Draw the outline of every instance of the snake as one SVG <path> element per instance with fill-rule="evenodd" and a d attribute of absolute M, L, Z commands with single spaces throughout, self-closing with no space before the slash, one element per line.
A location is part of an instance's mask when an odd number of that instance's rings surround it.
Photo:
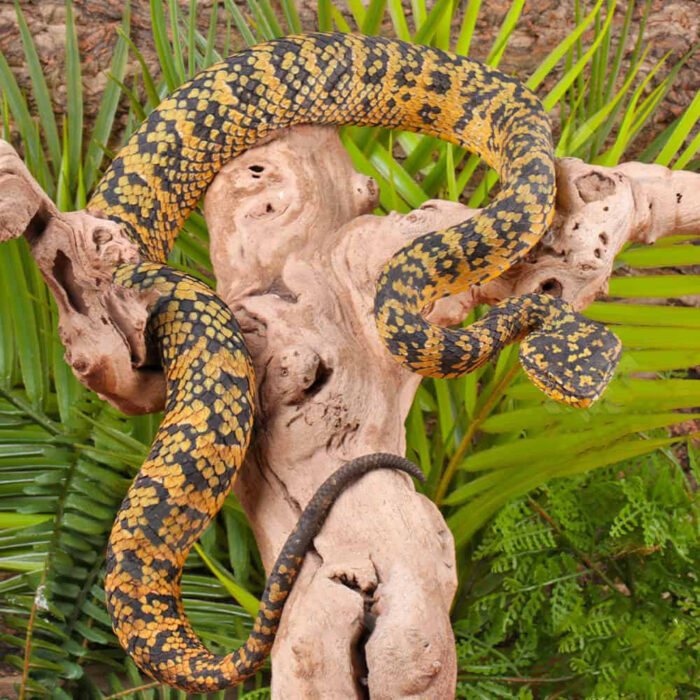
<path fill-rule="evenodd" d="M 337 495 L 354 479 L 372 469 L 390 467 L 421 477 L 418 467 L 395 455 L 370 455 L 348 462 L 321 487 L 304 512 L 272 569 L 251 634 L 240 648 L 222 657 L 209 651 L 195 633 L 184 612 L 181 589 L 182 568 L 190 548 L 220 508 L 245 457 L 252 430 L 255 398 L 255 372 L 240 330 L 230 310 L 207 285 L 166 265 L 177 235 L 218 172 L 229 161 L 267 137 L 296 124 L 381 126 L 434 136 L 477 154 L 500 175 L 500 191 L 474 217 L 454 226 L 420 235 L 393 255 L 378 276 L 374 308 L 377 331 L 389 353 L 406 368 L 426 376 L 453 377 L 470 372 L 491 359 L 506 345 L 520 340 L 520 360 L 527 375 L 548 397 L 575 406 L 588 406 L 600 396 L 613 374 L 620 352 L 620 341 L 602 325 L 586 319 L 564 300 L 539 292 L 506 299 L 467 327 L 445 328 L 427 322 L 424 311 L 435 300 L 493 279 L 524 258 L 545 233 L 554 216 L 555 166 L 549 119 L 538 98 L 516 78 L 465 56 L 389 38 L 340 33 L 316 33 L 284 37 L 249 47 L 205 69 L 165 98 L 126 142 L 100 180 L 87 206 L 90 213 L 116 221 L 139 248 L 143 262 L 116 267 L 114 283 L 134 290 L 155 289 L 147 330 L 151 342 L 158 347 L 167 387 L 164 416 L 150 450 L 119 511 L 108 543 L 105 583 L 107 605 L 117 637 L 139 667 L 155 679 L 190 692 L 209 692 L 236 685 L 257 672 L 271 648 L 285 602 L 309 545 Z"/>

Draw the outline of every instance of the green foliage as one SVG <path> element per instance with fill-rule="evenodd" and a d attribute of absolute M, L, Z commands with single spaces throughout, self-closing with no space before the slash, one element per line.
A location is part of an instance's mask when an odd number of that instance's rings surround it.
<path fill-rule="evenodd" d="M 672 454 L 655 453 L 622 470 L 617 466 L 554 482 L 512 502 L 501 509 L 484 531 L 480 544 L 472 550 L 471 576 L 467 574 L 457 599 L 455 624 L 460 667 L 459 698 L 543 696 L 555 690 L 569 697 L 622 698 L 691 696 L 693 679 L 697 681 L 700 628 L 697 617 L 700 594 L 697 569 L 692 562 L 698 562 L 697 511 L 692 504 L 692 483 Z"/>
<path fill-rule="evenodd" d="M 453 614 L 460 658 L 460 694 L 464 697 L 660 697 L 691 696 L 698 650 L 697 515 L 691 500 L 700 460 L 689 439 L 686 446 L 694 481 L 678 466 L 667 429 L 700 403 L 700 382 L 685 371 L 700 362 L 699 309 L 628 303 L 630 299 L 697 293 L 698 278 L 677 272 L 698 262 L 696 241 L 685 238 L 626 248 L 618 261 L 636 269 L 634 277 L 613 279 L 610 291 L 623 302 L 595 302 L 585 313 L 614 327 L 625 347 L 618 375 L 601 403 L 585 412 L 554 405 L 527 383 L 517 366 L 517 348 L 506 349 L 497 362 L 459 380 L 425 380 L 407 421 L 408 452 L 429 476 L 424 492 L 441 506 L 456 538 L 461 586 Z M 0 252 L 0 607 L 9 632 L 1 636 L 27 696 L 100 698 L 125 691 L 128 698 L 181 698 L 184 694 L 150 684 L 124 656 L 110 630 L 101 587 L 103 554 L 114 514 L 152 438 L 158 416 L 126 419 L 81 387 L 63 361 L 55 309 L 23 241 L 4 244 Z M 127 3 L 97 120 L 85 139 L 79 54 L 71 6 L 67 3 L 66 52 L 67 115 L 57 123 L 31 35 L 17 3 L 17 15 L 34 99 L 27 100 L 0 53 L 3 135 L 15 128 L 30 171 L 62 209 L 82 208 L 110 151 L 119 99 L 128 107 L 126 138 L 168 91 L 235 49 L 302 28 L 294 0 L 216 3 L 204 35 L 194 21 L 198 3 L 151 2 L 151 22 L 161 70 L 153 74 L 129 37 L 130 11 Z M 636 143 L 688 56 L 673 64 L 667 56 L 647 74 L 640 71 L 646 53 L 643 32 L 650 5 L 628 2 L 620 39 L 610 33 L 615 0 L 598 0 L 584 8 L 576 1 L 576 27 L 543 61 L 526 83 L 561 120 L 557 153 L 614 165 L 632 144 L 644 149 L 640 159 L 695 169 L 700 136 L 692 132 L 700 117 L 699 98 L 649 145 Z M 375 178 L 381 187 L 380 211 L 406 211 L 437 195 L 482 206 L 497 180 L 475 156 L 426 136 L 348 126 L 340 135 L 357 168 Z M 214 649 L 231 650 L 245 637 L 265 577 L 244 514 L 232 496 L 189 558 L 184 577 L 185 607 L 197 631 Z M 339 12 L 345 4 L 318 0 L 318 28 L 383 33 L 467 54 L 482 2 L 410 0 L 411 11 L 396 0 L 348 0 L 350 18 Z M 171 263 L 212 281 L 206 223 L 195 211 L 178 241 Z M 517 1 L 505 14 L 487 58 L 495 66 L 502 60 L 526 3 Z M 256 700 L 270 696 L 262 673 L 237 696 Z M 637 32 L 628 70 L 622 73 L 623 44 Z M 137 60 L 140 73 L 125 84 L 128 54 Z M 99 685 L 84 669 L 96 665 L 106 670 Z M 217 47 L 215 28 L 226 25 L 225 45 Z M 644 274 L 649 266 L 667 268 L 663 277 Z"/>

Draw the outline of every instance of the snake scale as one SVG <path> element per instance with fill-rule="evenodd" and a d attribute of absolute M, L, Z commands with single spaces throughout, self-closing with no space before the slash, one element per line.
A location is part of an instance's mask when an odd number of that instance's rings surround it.
<path fill-rule="evenodd" d="M 283 605 L 309 543 L 334 498 L 350 480 L 372 468 L 391 467 L 417 474 L 413 464 L 389 455 L 373 455 L 350 462 L 324 484 L 306 510 L 275 565 L 250 637 L 240 649 L 222 658 L 209 652 L 196 636 L 184 614 L 179 581 L 188 550 L 221 506 L 244 456 L 251 432 L 255 385 L 252 365 L 233 315 L 208 287 L 164 264 L 183 223 L 223 165 L 276 130 L 302 123 L 378 125 L 433 135 L 475 152 L 499 172 L 502 190 L 477 216 L 459 225 L 420 236 L 397 253 L 380 273 L 374 310 L 379 333 L 392 355 L 407 367 L 426 376 L 449 377 L 467 373 L 493 357 L 506 344 L 522 339 L 520 358 L 529 377 L 552 398 L 585 407 L 599 396 L 613 373 L 620 350 L 619 340 L 602 326 L 580 316 L 565 302 L 539 293 L 505 300 L 468 328 L 446 329 L 429 324 L 421 313 L 429 302 L 498 276 L 526 254 L 545 232 L 554 213 L 555 174 L 549 121 L 537 98 L 515 78 L 462 56 L 386 38 L 331 33 L 290 36 L 249 48 L 208 68 L 166 98 L 131 137 L 107 170 L 89 203 L 90 211 L 118 222 L 139 247 L 146 262 L 117 268 L 115 283 L 138 289 L 153 288 L 160 294 L 150 313 L 148 332 L 159 348 L 167 381 L 166 412 L 151 449 L 118 514 L 109 542 L 105 588 L 114 630 L 137 664 L 154 678 L 189 691 L 204 692 L 236 685 L 257 671 L 271 647 Z"/>

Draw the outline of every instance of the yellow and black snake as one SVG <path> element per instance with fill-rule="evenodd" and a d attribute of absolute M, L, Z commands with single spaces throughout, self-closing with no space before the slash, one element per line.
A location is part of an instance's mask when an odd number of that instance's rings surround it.
<path fill-rule="evenodd" d="M 434 135 L 478 153 L 501 177 L 501 192 L 475 217 L 459 225 L 420 236 L 390 259 L 378 282 L 375 309 L 378 331 L 393 356 L 410 369 L 429 376 L 448 377 L 467 373 L 494 356 L 504 345 L 522 339 L 521 360 L 530 378 L 552 398 L 585 407 L 599 396 L 613 374 L 620 348 L 618 340 L 602 326 L 584 319 L 562 301 L 539 293 L 506 300 L 468 328 L 449 330 L 426 323 L 421 312 L 430 301 L 496 277 L 522 257 L 543 235 L 553 216 L 555 184 L 553 153 L 548 119 L 536 97 L 514 78 L 462 56 L 390 39 L 344 34 L 315 34 L 283 38 L 250 48 L 208 68 L 164 100 L 123 147 L 90 200 L 89 210 L 120 223 L 149 262 L 117 268 L 115 282 L 135 288 L 153 287 L 161 294 L 150 313 L 149 332 L 159 348 L 167 379 L 166 413 L 149 455 L 120 509 L 109 543 L 105 589 L 115 632 L 136 663 L 153 677 L 189 691 L 210 691 L 236 684 L 256 672 L 272 645 L 281 611 L 305 551 L 333 499 L 349 480 L 370 469 L 386 466 L 415 473 L 414 466 L 398 457 L 376 454 L 349 463 L 320 489 L 279 557 L 266 588 L 254 629 L 243 648 L 221 658 L 206 650 L 184 617 L 179 582 L 187 552 L 221 505 L 242 462 L 251 432 L 254 389 L 253 370 L 240 332 L 229 310 L 205 285 L 164 265 L 183 222 L 223 165 L 273 131 L 299 123 L 379 125 Z"/>

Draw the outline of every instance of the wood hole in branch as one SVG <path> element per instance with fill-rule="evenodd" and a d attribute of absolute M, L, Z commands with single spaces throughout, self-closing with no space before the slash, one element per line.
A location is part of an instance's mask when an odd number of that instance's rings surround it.
<path fill-rule="evenodd" d="M 333 370 L 326 365 L 321 359 L 319 361 L 314 379 L 312 383 L 306 388 L 303 391 L 304 396 L 308 398 L 316 394 L 325 385 L 332 374 Z"/>
<path fill-rule="evenodd" d="M 65 292 L 68 303 L 75 311 L 86 316 L 88 310 L 80 287 L 76 282 L 72 261 L 68 257 L 63 251 L 57 250 L 52 270 L 53 275 L 57 283 L 62 287 Z"/>
<path fill-rule="evenodd" d="M 563 288 L 561 283 L 555 278 L 551 278 L 544 281 L 540 284 L 540 291 L 545 294 L 555 297 L 559 298 L 561 296 Z"/>

